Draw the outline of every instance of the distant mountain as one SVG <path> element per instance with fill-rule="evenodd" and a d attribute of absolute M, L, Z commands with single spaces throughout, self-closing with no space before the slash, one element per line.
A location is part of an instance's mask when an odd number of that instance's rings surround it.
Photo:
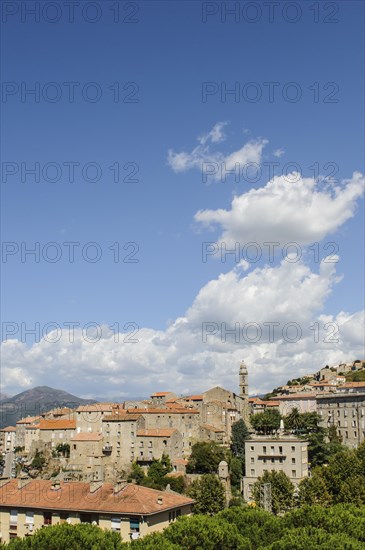
<path fill-rule="evenodd" d="M 0 401 L 7 399 L 8 399 L 12 396 L 3 392 L 0 392 Z"/>
<path fill-rule="evenodd" d="M 45 386 L 39 386 L 20 393 L 9 398 L 2 398 L 0 401 L 0 429 L 10 425 L 15 426 L 16 422 L 23 417 L 28 416 L 37 416 L 51 409 L 61 407 L 67 406 L 71 408 L 75 408 L 80 405 L 91 403 L 96 403 L 97 401 L 93 399 L 83 399 L 73 395 L 65 391 L 52 388 Z"/>

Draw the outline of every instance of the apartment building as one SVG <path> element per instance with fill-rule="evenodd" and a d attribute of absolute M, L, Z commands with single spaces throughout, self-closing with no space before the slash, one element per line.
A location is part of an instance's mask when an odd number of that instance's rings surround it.
<path fill-rule="evenodd" d="M 103 438 L 104 444 L 103 448 L 105 457 L 109 457 L 109 462 L 116 465 L 120 464 L 126 466 L 135 460 L 137 453 L 137 431 L 146 428 L 146 421 L 143 415 L 139 413 L 135 413 L 133 409 L 129 412 L 121 409 L 115 409 L 113 414 L 104 416 L 102 423 L 102 427 L 101 431 Z"/>
<path fill-rule="evenodd" d="M 337 432 L 342 438 L 343 444 L 351 448 L 356 448 L 365 438 L 365 392 L 357 391 L 357 386 L 355 391 L 339 392 L 335 394 L 317 396 L 317 409 L 322 421 L 322 426 L 326 428 L 334 426 Z"/>
<path fill-rule="evenodd" d="M 301 393 L 290 395 L 276 396 L 274 401 L 277 401 L 279 405 L 279 411 L 282 416 L 286 416 L 290 414 L 295 407 L 301 413 L 312 412 L 316 412 L 317 408 L 316 399 L 316 393 L 314 392 L 312 393 Z"/>
<path fill-rule="evenodd" d="M 243 479 L 242 486 L 243 495 L 246 501 L 252 500 L 253 493 L 252 492 L 254 483 L 267 471 L 283 471 L 289 478 L 296 487 L 303 478 L 308 476 L 308 442 L 291 436 L 283 437 L 271 437 L 258 436 L 245 442 L 246 474 Z"/>
<path fill-rule="evenodd" d="M 8 426 L 0 430 L 0 448 L 1 452 L 11 452 L 13 451 L 15 447 L 15 443 L 16 429 L 14 426 Z"/>
<path fill-rule="evenodd" d="M 160 491 L 127 483 L 123 481 L 115 484 L 93 481 L 89 483 L 42 480 L 32 480 L 27 477 L 17 479 L 0 479 L 0 520 L 1 542 L 5 543 L 16 537 L 32 536 L 38 529 L 59 523 L 96 523 L 102 528 L 117 531 L 125 542 L 165 528 L 180 515 L 191 515 L 193 500 L 179 494 L 165 491 Z"/>
<path fill-rule="evenodd" d="M 33 425 L 39 422 L 40 418 L 39 416 L 29 416 L 19 420 L 16 424 L 16 428 L 15 445 L 21 447 L 25 446 L 26 430 L 28 426 Z"/>

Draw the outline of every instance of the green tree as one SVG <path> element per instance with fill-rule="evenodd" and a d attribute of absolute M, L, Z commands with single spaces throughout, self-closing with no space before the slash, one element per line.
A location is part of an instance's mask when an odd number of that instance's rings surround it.
<path fill-rule="evenodd" d="M 322 476 L 320 474 L 316 474 L 316 469 L 310 478 L 306 478 L 301 481 L 299 487 L 298 501 L 300 505 L 311 505 L 320 504 L 324 506 L 329 505 L 331 501 L 331 496 L 326 483 Z"/>
<path fill-rule="evenodd" d="M 249 431 L 244 421 L 241 419 L 236 422 L 232 424 L 231 437 L 231 449 L 233 456 L 244 459 L 245 455 L 245 440 L 249 439 L 250 435 Z"/>
<path fill-rule="evenodd" d="M 212 515 L 223 509 L 225 505 L 225 492 L 222 484 L 215 474 L 203 474 L 200 479 L 194 481 L 188 488 L 186 492 L 187 495 L 196 501 L 194 507 L 194 513 L 199 514 L 205 514 Z"/>
<path fill-rule="evenodd" d="M 261 413 L 254 414 L 250 416 L 250 421 L 252 426 L 256 432 L 261 433 L 267 435 L 279 429 L 280 425 L 281 417 L 280 412 L 276 409 L 269 409 Z"/>
<path fill-rule="evenodd" d="M 192 450 L 186 469 L 187 473 L 198 473 L 202 474 L 209 473 L 217 473 L 219 463 L 223 460 L 225 460 L 225 454 L 224 449 L 214 442 L 199 442 L 192 445 Z"/>
<path fill-rule="evenodd" d="M 216 516 L 217 519 L 226 521 L 232 525 L 236 525 L 240 534 L 244 537 L 250 540 L 253 549 L 260 548 L 265 546 L 280 538 L 284 531 L 282 524 L 281 518 L 275 516 L 259 508 L 254 509 L 247 506 L 243 506 L 225 509 Z"/>
<path fill-rule="evenodd" d="M 253 493 L 254 499 L 257 505 L 260 505 L 261 486 L 266 483 L 271 483 L 271 492 L 272 510 L 274 514 L 287 511 L 294 505 L 294 487 L 288 476 L 282 471 L 272 471 L 270 472 L 266 471 L 263 476 L 258 478 L 258 480 L 253 487 Z"/>
<path fill-rule="evenodd" d="M 41 452 L 37 450 L 33 459 L 31 463 L 31 468 L 34 469 L 41 471 L 44 466 L 46 462 L 46 460 L 44 456 Z"/>
<path fill-rule="evenodd" d="M 165 537 L 171 542 L 177 545 L 179 549 L 200 550 L 231 550 L 251 550 L 251 543 L 241 535 L 235 525 L 214 517 L 210 517 L 199 515 L 192 517 L 183 517 L 169 527 L 165 532 Z"/>
<path fill-rule="evenodd" d="M 61 443 L 56 446 L 56 452 L 67 458 L 70 456 L 70 445 L 67 443 Z"/>
<path fill-rule="evenodd" d="M 10 542 L 6 547 L 10 550 L 23 550 L 31 548 L 38 550 L 116 550 L 122 549 L 122 542 L 119 534 L 111 531 L 104 530 L 96 526 L 88 524 L 69 525 L 67 524 L 60 524 L 44 529 L 40 529 L 31 537 L 27 537 L 23 539 L 16 539 Z"/>
<path fill-rule="evenodd" d="M 327 531 L 313 527 L 306 527 L 295 530 L 286 532 L 282 539 L 273 543 L 269 546 L 265 546 L 265 550 L 306 550 L 310 549 L 331 550 L 360 550 L 364 548 L 363 544 L 353 539 L 349 536 L 345 534 L 330 535 Z"/>
<path fill-rule="evenodd" d="M 178 476 L 170 477 L 167 478 L 171 489 L 172 490 L 179 493 L 183 493 L 185 489 L 185 483 L 183 474 Z"/>
<path fill-rule="evenodd" d="M 244 468 L 242 459 L 237 457 L 232 457 L 230 461 L 229 467 L 230 473 L 230 478 L 232 487 L 236 489 L 240 489 L 241 479 L 244 474 Z"/>
<path fill-rule="evenodd" d="M 127 479 L 128 482 L 134 482 L 138 485 L 141 485 L 142 481 L 145 479 L 145 475 L 143 469 L 135 462 L 133 462 L 130 473 Z"/>

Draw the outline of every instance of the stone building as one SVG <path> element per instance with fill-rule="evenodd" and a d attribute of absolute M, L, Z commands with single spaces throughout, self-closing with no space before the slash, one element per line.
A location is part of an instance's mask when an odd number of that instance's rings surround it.
<path fill-rule="evenodd" d="M 253 496 L 252 490 L 255 482 L 267 471 L 283 471 L 289 478 L 296 487 L 303 478 L 308 477 L 308 442 L 291 436 L 283 437 L 271 437 L 258 436 L 245 442 L 245 448 L 246 474 L 243 479 L 242 488 L 243 496 L 246 501 L 251 501 Z"/>
<path fill-rule="evenodd" d="M 96 478 L 103 479 L 104 461 L 104 455 L 103 451 L 105 448 L 102 435 L 91 432 L 87 433 L 79 433 L 74 435 L 70 441 L 70 461 L 68 467 L 69 470 L 79 475 L 82 479 L 86 479 L 90 480 Z"/>
<path fill-rule="evenodd" d="M 29 416 L 19 420 L 16 424 L 15 446 L 19 446 L 21 447 L 25 446 L 25 444 L 26 430 L 28 426 L 33 425 L 38 422 L 39 422 L 40 417 L 38 416 Z"/>
<path fill-rule="evenodd" d="M 65 419 L 61 418 L 45 419 L 42 418 L 39 423 L 38 427 L 39 439 L 43 442 L 50 445 L 51 448 L 55 448 L 60 444 L 69 444 L 76 431 L 76 420 Z"/>
<path fill-rule="evenodd" d="M 357 391 L 351 392 L 347 391 L 334 394 L 317 396 L 317 410 L 322 419 L 322 426 L 326 428 L 334 426 L 337 432 L 342 438 L 342 443 L 351 448 L 357 448 L 365 438 L 365 392 Z"/>
<path fill-rule="evenodd" d="M 42 527 L 66 522 L 71 524 L 96 522 L 101 528 L 118 532 L 124 542 L 141 537 L 155 531 L 161 531 L 178 517 L 191 514 L 194 501 L 176 493 L 151 489 L 121 482 L 114 485 L 97 481 L 87 483 L 24 479 L 20 478 L 12 480 L 6 479 L 0 480 L 0 520 L 1 542 L 5 543 L 16 537 L 30 536 Z"/>
<path fill-rule="evenodd" d="M 114 410 L 118 409 L 120 405 L 113 403 L 97 403 L 95 404 L 91 404 L 79 406 L 75 411 L 76 429 L 77 433 L 86 433 L 84 432 L 100 433 L 102 428 L 102 423 L 104 416 L 112 414 Z"/>
<path fill-rule="evenodd" d="M 142 465 L 149 465 L 153 459 L 161 459 L 163 454 L 168 455 L 172 461 L 182 458 L 182 434 L 177 430 L 173 428 L 161 428 L 159 429 L 141 429 L 137 431 L 135 460 Z"/>

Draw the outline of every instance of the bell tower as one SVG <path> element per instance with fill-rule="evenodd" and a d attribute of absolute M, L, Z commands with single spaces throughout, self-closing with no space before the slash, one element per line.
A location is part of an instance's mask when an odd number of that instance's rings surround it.
<path fill-rule="evenodd" d="M 243 359 L 239 369 L 239 395 L 241 399 L 242 409 L 242 416 L 245 421 L 249 420 L 248 419 L 249 411 L 249 405 L 248 398 L 249 400 L 248 389 L 248 372 L 247 367 Z"/>

